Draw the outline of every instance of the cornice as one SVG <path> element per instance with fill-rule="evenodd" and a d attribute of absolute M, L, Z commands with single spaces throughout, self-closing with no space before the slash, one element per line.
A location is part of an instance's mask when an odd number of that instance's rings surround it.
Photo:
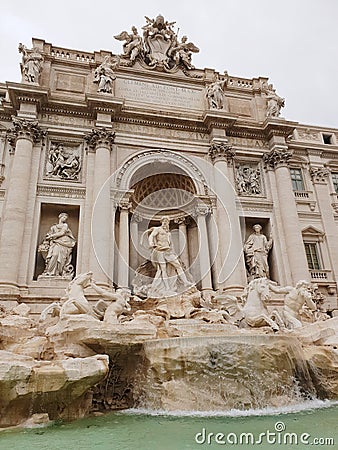
<path fill-rule="evenodd" d="M 167 128 L 184 131 L 193 131 L 207 134 L 208 130 L 202 126 L 200 127 L 192 125 L 189 125 L 189 123 L 184 124 L 172 122 L 167 122 L 159 120 L 149 119 L 141 119 L 137 117 L 131 117 L 120 115 L 115 118 L 114 122 L 125 123 L 129 123 L 135 125 L 149 126 L 154 127 L 163 128 Z"/>
<path fill-rule="evenodd" d="M 82 187 L 72 187 L 56 185 L 50 185 L 38 184 L 37 189 L 37 196 L 57 197 L 66 198 L 84 199 L 86 194 L 86 188 Z"/>
<path fill-rule="evenodd" d="M 68 108 L 60 107 L 49 105 L 50 106 L 45 106 L 41 108 L 41 113 L 54 114 L 66 115 L 75 116 L 88 118 L 92 118 L 92 114 L 84 111 L 81 111 Z"/>
<path fill-rule="evenodd" d="M 299 122 L 286 121 L 285 119 L 268 117 L 263 124 L 263 131 L 265 135 L 268 139 L 272 138 L 274 136 L 281 136 L 286 138 L 292 134 Z"/>
<path fill-rule="evenodd" d="M 6 82 L 7 89 L 11 103 L 14 109 L 19 110 L 21 102 L 28 103 L 26 102 L 38 104 L 38 109 L 41 109 L 42 104 L 46 104 L 49 100 L 50 92 L 49 90 L 42 88 L 33 84 Z"/>

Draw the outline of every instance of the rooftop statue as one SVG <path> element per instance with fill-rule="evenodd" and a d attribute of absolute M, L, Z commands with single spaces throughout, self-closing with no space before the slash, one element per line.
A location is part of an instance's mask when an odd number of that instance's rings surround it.
<path fill-rule="evenodd" d="M 180 67 L 189 76 L 189 70 L 194 69 L 191 59 L 193 53 L 199 52 L 199 50 L 192 42 L 188 42 L 188 38 L 184 35 L 179 43 L 178 34 L 173 29 L 175 22 L 167 22 L 161 14 L 154 19 L 145 16 L 147 23 L 142 27 L 143 31 L 143 38 L 138 33 L 136 27 L 132 26 L 132 35 L 125 31 L 113 37 L 118 40 L 124 41 L 121 64 L 128 65 L 133 65 L 137 58 L 144 63 L 150 68 L 158 68 L 167 72 L 175 70 Z"/>
<path fill-rule="evenodd" d="M 106 55 L 101 65 L 95 70 L 94 74 L 94 78 L 93 82 L 98 84 L 97 92 L 106 93 L 112 93 L 113 82 L 116 78 L 114 70 L 118 65 L 120 61 L 119 57 L 112 58 Z"/>
<path fill-rule="evenodd" d="M 142 37 L 138 33 L 137 29 L 134 25 L 132 28 L 132 32 L 130 35 L 127 31 L 123 31 L 118 35 L 114 36 L 114 38 L 121 41 L 125 41 L 123 45 L 123 49 L 124 53 L 120 56 L 130 59 L 130 65 L 133 64 L 137 56 L 143 53 L 143 44 Z"/>
<path fill-rule="evenodd" d="M 209 108 L 212 109 L 223 109 L 224 107 L 224 92 L 223 90 L 226 84 L 226 79 L 224 80 L 217 79 L 216 81 L 212 83 L 207 87 L 206 96 L 209 104 Z"/>
<path fill-rule="evenodd" d="M 21 69 L 23 77 L 25 82 L 31 83 L 38 84 L 41 71 L 42 71 L 43 57 L 38 49 L 33 47 L 31 50 L 27 49 L 26 46 L 20 43 L 18 49 L 20 54 L 22 52 L 22 58 Z"/>
<path fill-rule="evenodd" d="M 265 83 L 263 92 L 265 93 L 266 98 L 267 102 L 267 106 L 266 117 L 279 117 L 281 108 L 285 106 L 285 99 L 281 97 L 276 94 L 276 90 L 274 89 L 272 84 L 269 84 Z"/>

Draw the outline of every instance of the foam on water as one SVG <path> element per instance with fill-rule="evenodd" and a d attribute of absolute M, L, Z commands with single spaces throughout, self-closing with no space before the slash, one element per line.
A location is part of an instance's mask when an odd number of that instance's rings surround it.
<path fill-rule="evenodd" d="M 314 400 L 308 400 L 301 403 L 280 407 L 268 407 L 260 409 L 254 409 L 242 410 L 234 409 L 226 411 L 175 411 L 155 410 L 140 408 L 138 409 L 134 408 L 118 412 L 118 414 L 143 415 L 158 416 L 189 417 L 237 417 L 260 416 L 266 416 L 296 413 L 300 412 L 333 407 L 338 405 L 338 401 L 312 399 Z"/>

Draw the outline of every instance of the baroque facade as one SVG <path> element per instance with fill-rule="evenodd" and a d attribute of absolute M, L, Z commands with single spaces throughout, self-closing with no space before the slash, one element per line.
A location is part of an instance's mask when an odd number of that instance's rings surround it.
<path fill-rule="evenodd" d="M 134 290 L 135 271 L 149 258 L 149 248 L 142 242 L 144 234 L 151 227 L 158 226 L 163 216 L 169 218 L 174 248 L 200 290 L 207 295 L 219 289 L 240 294 L 251 275 L 247 256 L 243 250 L 255 224 L 259 224 L 262 235 L 271 237 L 266 254 L 270 278 L 281 285 L 295 285 L 300 279 L 315 282 L 325 299 L 326 310 L 337 310 L 338 247 L 338 130 L 304 125 L 280 117 L 284 101 L 265 77 L 246 79 L 218 73 L 211 69 L 197 69 L 192 65 L 193 54 L 200 50 L 184 36 L 179 42 L 173 24 L 159 16 L 154 19 L 147 18 L 142 37 L 134 26 L 131 33 L 124 31 L 114 37 L 123 42 L 121 56 L 107 51 L 90 53 L 58 47 L 35 38 L 31 50 L 20 44 L 22 83 L 0 82 L 0 300 L 26 302 L 38 313 L 53 298 L 60 298 L 73 275 L 92 270 L 97 283 Z"/>

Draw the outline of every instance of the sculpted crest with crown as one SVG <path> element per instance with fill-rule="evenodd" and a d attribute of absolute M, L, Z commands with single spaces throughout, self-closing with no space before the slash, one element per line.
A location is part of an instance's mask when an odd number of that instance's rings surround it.
<path fill-rule="evenodd" d="M 145 16 L 147 23 L 142 27 L 143 31 L 143 38 L 139 35 L 136 27 L 132 26 L 132 33 L 123 30 L 119 35 L 113 37 L 118 40 L 124 41 L 121 64 L 133 66 L 137 58 L 142 63 L 146 64 L 148 68 L 163 70 L 167 72 L 175 71 L 180 67 L 185 74 L 189 75 L 189 71 L 195 68 L 191 63 L 192 53 L 196 53 L 200 51 L 192 42 L 188 42 L 187 36 L 183 36 L 179 43 L 178 34 L 173 29 L 175 22 L 167 22 L 162 15 L 158 15 L 155 19 L 151 19 Z"/>

